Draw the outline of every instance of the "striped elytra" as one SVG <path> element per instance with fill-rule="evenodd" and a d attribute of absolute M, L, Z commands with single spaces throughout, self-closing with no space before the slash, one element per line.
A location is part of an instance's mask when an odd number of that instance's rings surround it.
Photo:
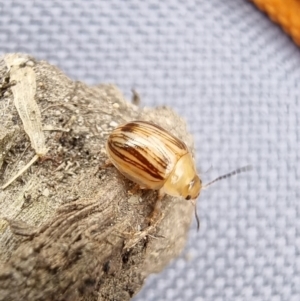
<path fill-rule="evenodd" d="M 159 190 L 159 198 L 166 194 L 179 197 L 180 196 L 186 199 L 196 199 L 200 192 L 202 184 L 200 178 L 198 177 L 193 159 L 185 143 L 161 127 L 152 123 L 144 121 L 133 121 L 122 125 L 113 130 L 109 136 L 106 145 L 107 153 L 112 164 L 126 177 L 139 185 L 143 189 L 150 189 Z"/>

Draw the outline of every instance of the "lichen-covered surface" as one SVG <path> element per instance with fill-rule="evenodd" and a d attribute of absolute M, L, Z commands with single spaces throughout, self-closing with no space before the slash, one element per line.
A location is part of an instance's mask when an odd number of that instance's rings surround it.
<path fill-rule="evenodd" d="M 128 193 L 132 184 L 117 172 L 115 168 L 98 169 L 107 159 L 104 148 L 105 140 L 110 131 L 118 124 L 135 119 L 153 120 L 184 140 L 192 150 L 192 137 L 186 133 L 184 122 L 168 108 L 149 109 L 141 109 L 125 100 L 119 90 L 114 85 L 102 85 L 91 87 L 81 83 L 72 81 L 54 66 L 24 55 L 18 55 L 25 61 L 20 68 L 28 68 L 34 72 L 25 72 L 23 81 L 34 75 L 36 79 L 36 91 L 34 99 L 40 112 L 47 154 L 43 156 L 11 184 L 0 192 L 0 300 L 88 300 L 129 300 L 140 288 L 146 276 L 159 271 L 183 249 L 192 216 L 193 205 L 187 201 L 169 198 L 165 199 L 163 208 L 164 218 L 149 229 L 147 220 L 156 199 L 156 191 L 140 191 L 135 196 Z M 17 80 L 12 88 L 2 85 L 0 104 L 1 120 L 0 118 L 2 163 L 0 174 L 2 185 L 35 156 L 29 136 L 25 133 L 22 121 L 15 107 L 14 92 L 21 84 Z M 10 74 L 3 60 L 7 63 L 7 55 L 1 58 L 0 77 L 6 82 L 10 82 Z M 27 101 L 24 95 L 23 103 Z"/>

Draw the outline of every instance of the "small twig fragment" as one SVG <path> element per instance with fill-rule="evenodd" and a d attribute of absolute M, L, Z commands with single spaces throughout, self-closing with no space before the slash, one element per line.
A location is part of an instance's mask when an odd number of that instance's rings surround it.
<path fill-rule="evenodd" d="M 36 162 L 39 158 L 39 156 L 37 155 L 35 155 L 28 164 L 27 164 L 15 175 L 7 182 L 0 188 L 4 189 L 6 188 L 13 182 L 29 168 L 30 168 L 30 166 Z"/>

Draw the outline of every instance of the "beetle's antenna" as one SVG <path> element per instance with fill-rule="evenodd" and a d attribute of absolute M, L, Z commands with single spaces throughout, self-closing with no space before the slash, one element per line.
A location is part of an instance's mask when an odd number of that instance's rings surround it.
<path fill-rule="evenodd" d="M 243 172 L 246 172 L 251 170 L 254 168 L 250 165 L 247 166 L 243 167 L 242 167 L 235 170 L 229 173 L 218 177 L 212 181 L 208 183 L 203 186 L 202 185 L 202 189 L 205 189 L 209 186 L 218 181 L 225 179 Z"/>
<path fill-rule="evenodd" d="M 199 233 L 200 225 L 200 220 L 198 216 L 196 202 L 196 200 L 193 201 L 195 202 L 192 202 L 194 206 L 194 212 L 197 224 L 197 230 Z"/>

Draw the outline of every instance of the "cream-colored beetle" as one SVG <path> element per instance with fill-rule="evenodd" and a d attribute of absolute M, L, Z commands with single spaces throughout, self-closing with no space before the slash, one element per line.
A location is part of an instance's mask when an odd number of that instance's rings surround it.
<path fill-rule="evenodd" d="M 177 197 L 183 197 L 188 200 L 198 198 L 202 186 L 202 182 L 197 174 L 192 156 L 184 142 L 180 140 L 159 126 L 145 121 L 132 121 L 116 128 L 109 136 L 106 145 L 107 153 L 112 164 L 126 177 L 139 185 L 143 189 L 148 189 L 159 190 L 159 200 L 166 194 Z"/>
<path fill-rule="evenodd" d="M 152 123 L 144 121 L 133 121 L 122 125 L 113 130 L 109 136 L 106 144 L 106 148 L 109 159 L 114 166 L 125 176 L 137 184 L 142 189 L 149 189 L 158 190 L 158 201 L 153 211 L 154 215 L 159 211 L 160 204 L 159 200 L 166 194 L 177 197 L 182 197 L 188 200 L 195 200 L 199 195 L 201 190 L 220 180 L 252 169 L 249 165 L 238 169 L 232 172 L 218 177 L 214 180 L 203 186 L 202 181 L 197 174 L 194 161 L 185 143 L 174 136 L 161 127 Z M 199 220 L 195 209 L 195 214 L 199 230 Z"/>

